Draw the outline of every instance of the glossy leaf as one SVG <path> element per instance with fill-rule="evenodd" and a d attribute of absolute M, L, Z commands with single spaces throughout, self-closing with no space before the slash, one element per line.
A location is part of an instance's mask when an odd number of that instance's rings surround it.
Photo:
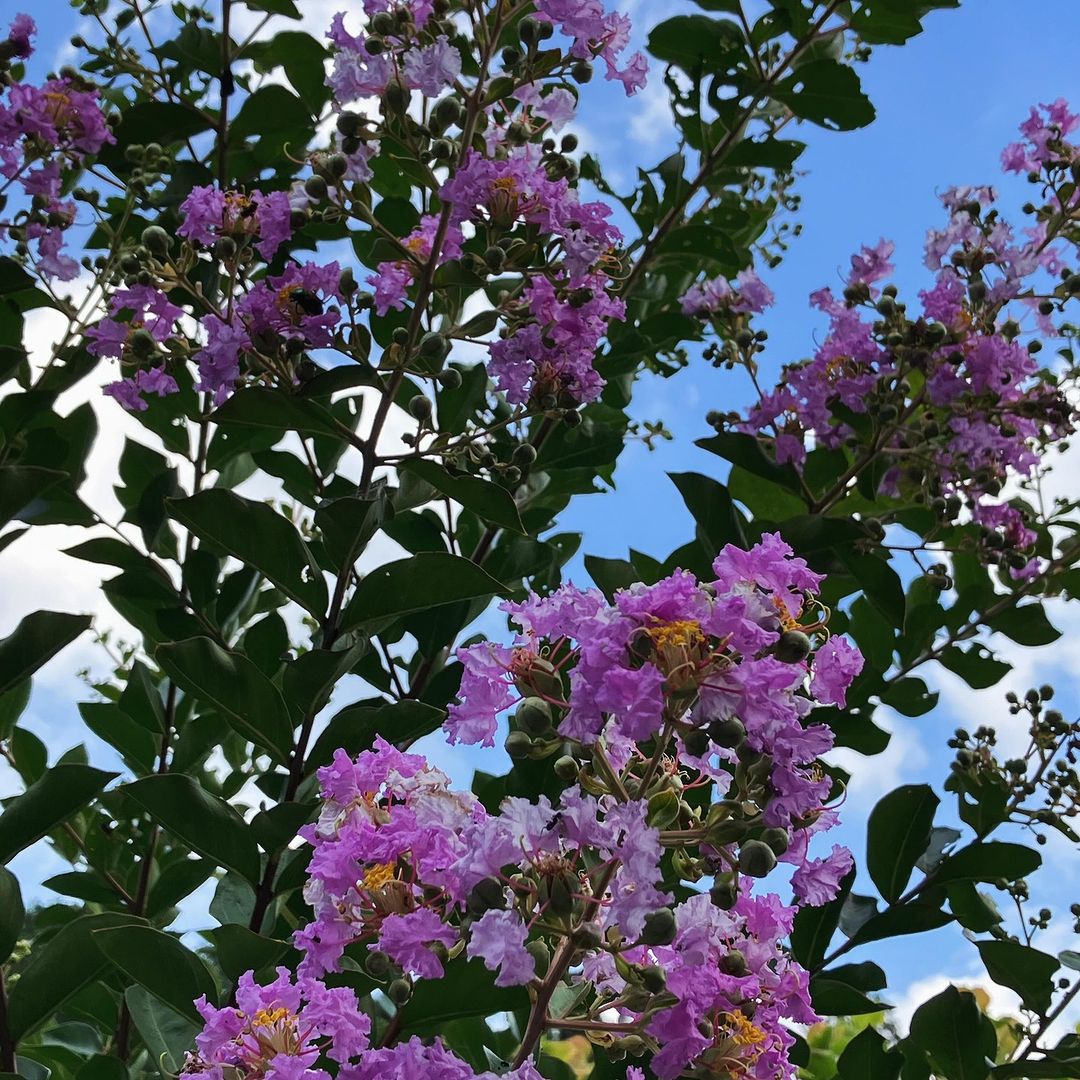
<path fill-rule="evenodd" d="M 258 880 L 260 869 L 258 850 L 244 821 L 232 807 L 203 789 L 190 777 L 177 774 L 170 774 L 144 778 L 124 786 L 121 791 L 143 808 L 161 825 L 173 833 L 195 851 L 252 881 Z"/>
<path fill-rule="evenodd" d="M 6 863 L 17 853 L 32 844 L 81 809 L 118 774 L 75 763 L 55 765 L 24 792 L 7 803 L 0 817 L 0 862 Z"/>
<path fill-rule="evenodd" d="M 128 976 L 193 1023 L 200 1023 L 200 1017 L 192 1002 L 203 994 L 211 1001 L 216 1000 L 217 990 L 213 978 L 203 961 L 176 938 L 147 926 L 129 925 L 98 930 L 94 932 L 95 943 L 108 959 Z"/>
<path fill-rule="evenodd" d="M 878 802 L 868 818 L 867 868 L 882 897 L 893 902 L 903 893 L 915 864 L 929 844 L 934 816 L 940 800 L 927 785 L 906 785 L 896 789 Z"/>
<path fill-rule="evenodd" d="M 198 536 L 260 571 L 288 596 L 319 618 L 324 614 L 327 603 L 326 583 L 311 553 L 292 524 L 268 505 L 251 501 L 221 489 L 209 489 L 189 498 L 169 500 L 169 513 Z"/>
<path fill-rule="evenodd" d="M 46 611 L 38 611 L 24 617 L 9 636 L 0 641 L 0 695 L 19 685 L 86 630 L 91 624 L 91 617 Z"/>

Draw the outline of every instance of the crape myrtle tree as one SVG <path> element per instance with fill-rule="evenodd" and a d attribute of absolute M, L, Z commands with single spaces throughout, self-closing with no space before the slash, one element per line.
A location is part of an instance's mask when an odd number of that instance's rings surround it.
<path fill-rule="evenodd" d="M 104 573 L 103 594 L 128 628 L 78 714 L 119 763 L 107 772 L 80 745 L 56 760 L 21 719 L 38 668 L 92 625 L 79 613 L 30 613 L 0 645 L 0 750 L 22 786 L 0 816 L 3 861 L 44 838 L 72 869 L 45 882 L 58 902 L 29 901 L 11 871 L 0 872 L 0 1071 L 10 1077 L 416 1078 L 755 1077 L 1078 1077 L 1080 1042 L 1059 1030 L 1078 989 L 1079 954 L 1039 948 L 1053 913 L 1030 903 L 1048 833 L 1075 842 L 1077 730 L 1043 686 L 1002 706 L 1016 756 L 1001 753 L 992 726 L 954 733 L 949 776 L 887 793 L 868 818 L 865 866 L 824 835 L 839 820 L 847 775 L 822 759 L 835 744 L 873 756 L 887 745 L 874 706 L 933 721 L 937 664 L 984 689 L 1009 670 L 985 642 L 988 630 L 1032 646 L 1057 638 L 1042 601 L 1080 588 L 1074 502 L 1047 494 L 1046 473 L 1074 426 L 1071 299 L 1080 293 L 1077 119 L 1062 101 L 1034 108 L 1002 164 L 1030 176 L 1031 200 L 1011 225 L 988 187 L 951 191 L 927 247 L 928 287 L 909 307 L 891 284 L 888 243 L 858 252 L 841 291 L 814 294 L 830 326 L 812 358 L 789 366 L 775 389 L 758 375 L 767 336 L 754 323 L 773 298 L 761 276 L 791 242 L 800 125 L 856 129 L 875 117 L 856 72 L 877 46 L 903 45 L 940 1 L 704 0 L 650 30 L 647 56 L 630 50 L 628 18 L 594 0 L 363 0 L 310 34 L 292 0 L 225 0 L 212 8 L 136 0 L 82 0 L 77 67 L 30 79 L 34 19 L 18 14 L 1 46 L 0 550 L 53 523 L 86 530 L 66 554 Z M 669 557 L 585 558 L 594 587 L 563 583 L 582 538 L 558 529 L 569 501 L 612 483 L 638 376 L 712 363 L 751 383 L 754 405 L 701 418 L 716 474 L 672 476 L 697 526 L 692 540 Z M 863 945 L 962 926 L 991 978 L 1019 995 L 1016 1018 L 992 1021 L 980 996 L 954 986 L 922 1005 L 902 1033 L 882 1013 L 886 973 Z M 634 95 L 651 78 L 667 85 L 678 149 L 619 192 L 567 126 L 601 78 Z M 113 465 L 122 520 L 110 520 L 81 496 L 97 425 L 125 409 L 142 427 Z M 450 744 L 504 746 L 511 767 L 459 791 L 412 744 L 441 730 Z M 171 929 L 189 896 L 211 882 L 213 927 L 193 941 Z M 24 319 L 45 306 L 66 326 L 49 356 L 28 358 Z M 106 396 L 71 407 L 83 383 Z"/>

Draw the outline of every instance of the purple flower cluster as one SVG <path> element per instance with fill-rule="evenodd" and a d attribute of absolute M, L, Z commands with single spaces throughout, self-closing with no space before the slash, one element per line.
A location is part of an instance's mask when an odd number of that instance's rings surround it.
<path fill-rule="evenodd" d="M 611 208 L 600 202 L 582 203 L 564 178 L 551 179 L 534 147 L 525 147 L 502 159 L 486 158 L 473 150 L 441 190 L 441 198 L 452 207 L 450 221 L 485 227 L 492 236 L 511 236 L 519 226 L 540 231 L 544 253 L 518 300 L 506 308 L 507 323 L 499 340 L 491 344 L 489 371 L 501 391 L 514 403 L 536 402 L 544 407 L 568 407 L 597 399 L 604 383 L 594 368 L 595 353 L 610 320 L 625 317 L 625 305 L 609 291 L 614 248 L 622 236 L 608 220 Z"/>
<path fill-rule="evenodd" d="M 288 195 L 280 191 L 264 195 L 256 189 L 249 194 L 233 191 L 224 192 L 212 186 L 201 186 L 193 189 L 180 206 L 183 221 L 177 231 L 179 236 L 210 247 L 224 237 L 236 242 L 238 251 L 242 244 L 257 237 L 253 245 L 264 259 L 270 260 L 281 245 L 289 240 L 292 232 L 290 223 L 291 209 Z"/>
<path fill-rule="evenodd" d="M 65 170 L 80 166 L 84 159 L 115 140 L 104 118 L 97 89 L 70 78 L 57 78 L 38 86 L 7 79 L 0 94 L 0 193 L 7 200 L 8 214 L 0 223 L 0 235 L 36 245 L 35 266 L 44 277 L 70 280 L 78 274 L 79 264 L 63 252 L 63 233 L 75 219 L 75 202 L 63 198 Z M 31 17 L 21 13 L 12 21 L 7 39 L 0 44 L 0 55 L 5 59 L 30 57 L 36 27 Z M 20 190 L 29 205 L 15 214 L 10 213 L 12 189 Z"/>
<path fill-rule="evenodd" d="M 1077 290 L 1050 277 L 1073 281 L 1060 224 L 1070 218 L 1056 192 L 1077 201 L 1072 178 L 1080 152 L 1065 139 L 1080 123 L 1061 100 L 1034 111 L 1021 127 L 1025 140 L 1006 149 L 1003 159 L 1007 168 L 1041 175 L 1049 196 L 1044 208 L 1027 207 L 1037 220 L 1020 238 L 998 212 L 995 192 L 989 188 L 952 188 L 941 196 L 949 217 L 944 227 L 928 233 L 925 264 L 936 274 L 933 285 L 920 293 L 922 316 L 908 315 L 893 286 L 878 287 L 891 273 L 892 244 L 884 241 L 853 256 L 842 300 L 826 288 L 812 294 L 811 303 L 829 317 L 829 330 L 811 360 L 785 368 L 783 380 L 734 425 L 771 443 L 777 460 L 802 466 L 811 447 L 859 447 L 857 416 L 878 427 L 876 452 L 893 461 L 880 480 L 881 495 L 917 496 L 952 521 L 966 504 L 972 520 L 983 528 L 981 551 L 1016 578 L 1037 574 L 1042 564 L 1032 553 L 1037 537 L 1019 507 L 999 500 L 1008 481 L 1033 476 L 1046 449 L 1073 433 L 1076 415 L 1057 377 L 1043 370 L 1036 357 L 1041 341 L 1024 342 L 1025 325 L 1049 337 L 1059 333 L 1050 315 L 1063 309 Z M 696 313 L 735 309 L 724 282 L 718 289 L 706 283 L 687 294 L 683 308 Z"/>
<path fill-rule="evenodd" d="M 327 36 L 335 47 L 333 66 L 327 80 L 340 106 L 384 94 L 392 83 L 406 90 L 417 90 L 426 96 L 435 97 L 444 89 L 454 85 L 462 70 L 462 57 L 445 35 L 434 36 L 425 32 L 424 27 L 431 12 L 431 5 L 396 6 L 392 15 L 386 5 L 371 11 L 365 3 L 365 12 L 370 18 L 383 13 L 390 25 L 386 32 L 375 37 L 368 33 L 352 34 L 344 26 L 345 13 L 336 14 Z M 395 17 L 399 12 L 406 15 L 405 19 Z"/>
<path fill-rule="evenodd" d="M 342 749 L 318 772 L 322 801 L 319 819 L 300 832 L 313 849 L 304 894 L 314 916 L 293 938 L 303 957 L 295 983 L 284 969 L 268 987 L 241 978 L 234 1008 L 198 1003 L 207 1025 L 182 1073 L 323 1079 L 329 1070 L 349 1080 L 436 1075 L 472 1079 L 474 1072 L 437 1042 L 368 1046 L 371 1024 L 350 989 L 329 989 L 325 979 L 362 965 L 399 1005 L 419 980 L 439 980 L 460 955 L 487 968 L 498 987 L 527 986 L 542 995 L 550 980 L 565 976 L 574 987 L 573 1025 L 635 1038 L 661 1080 L 695 1069 L 770 1079 L 793 1076 L 789 1023 L 813 1023 L 807 976 L 783 948 L 799 904 L 826 904 L 853 863 L 839 845 L 823 858 L 808 855 L 813 837 L 835 825 L 830 782 L 814 763 L 832 745 L 828 729 L 807 720 L 815 701 L 840 703 L 862 660 L 845 639 L 827 637 L 816 598 L 822 580 L 774 534 L 747 552 L 730 546 L 718 555 L 707 584 L 686 573 L 619 591 L 610 604 L 598 593 L 570 588 L 505 607 L 522 631 L 512 647 L 485 643 L 464 648 L 461 696 L 445 724 L 450 741 L 491 742 L 498 714 L 520 701 L 516 733 L 544 759 L 570 746 L 554 770 L 565 783 L 557 797 L 508 797 L 490 811 L 472 794 L 453 790 L 439 769 L 381 739 L 354 759 Z M 751 887 L 779 863 L 792 867 L 793 904 Z M 668 865 L 686 882 L 712 884 L 676 904 Z M 528 1062 L 508 1074 L 521 1080 L 538 1077 Z M 705 787 L 691 807 L 683 793 Z"/>
<path fill-rule="evenodd" d="M 620 12 L 606 12 L 600 0 L 538 0 L 536 7 L 539 17 L 558 26 L 561 33 L 573 39 L 569 55 L 585 60 L 602 59 L 605 63 L 607 79 L 621 82 L 628 96 L 645 87 L 649 64 L 641 51 L 632 54 L 620 70 L 620 56 L 628 46 L 631 28 L 629 18 Z"/>

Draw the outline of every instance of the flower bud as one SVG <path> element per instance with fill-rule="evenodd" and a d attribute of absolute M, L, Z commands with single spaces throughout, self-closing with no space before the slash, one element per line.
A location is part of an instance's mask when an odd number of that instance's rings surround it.
<path fill-rule="evenodd" d="M 553 767 L 555 774 L 562 780 L 568 783 L 572 783 L 577 779 L 579 771 L 579 766 L 577 761 L 572 757 L 568 755 L 563 755 L 556 760 Z"/>
<path fill-rule="evenodd" d="M 754 840 L 745 840 L 740 847 L 738 864 L 741 871 L 751 877 L 760 878 L 767 876 L 777 865 L 777 856 L 768 845 L 760 841 Z"/>
<path fill-rule="evenodd" d="M 517 466 L 526 467 L 535 462 L 537 455 L 536 447 L 529 443 L 522 443 L 517 446 L 513 452 L 512 459 Z"/>
<path fill-rule="evenodd" d="M 163 257 L 167 255 L 172 242 L 170 235 L 165 229 L 156 225 L 152 225 L 143 230 L 140 238 L 142 243 L 152 255 Z"/>
<path fill-rule="evenodd" d="M 671 944 L 677 934 L 677 922 L 673 911 L 669 908 L 662 908 L 646 915 L 643 930 L 640 937 L 641 943 L 659 946 Z"/>
<path fill-rule="evenodd" d="M 696 757 L 701 757 L 709 753 L 710 745 L 710 741 L 708 733 L 702 730 L 693 730 L 683 735 L 683 743 L 688 753 Z"/>
<path fill-rule="evenodd" d="M 789 835 L 785 829 L 781 828 L 771 828 L 763 831 L 760 837 L 761 841 L 766 844 L 778 857 L 783 855 L 788 849 L 790 841 Z"/>
<path fill-rule="evenodd" d="M 429 398 L 421 394 L 415 396 L 408 401 L 408 411 L 415 419 L 422 422 L 430 418 L 432 411 L 432 404 Z"/>
<path fill-rule="evenodd" d="M 494 877 L 487 877 L 478 882 L 469 893 L 467 904 L 470 913 L 479 916 L 490 910 L 505 908 L 505 896 L 503 883 Z"/>
<path fill-rule="evenodd" d="M 511 731 L 504 742 L 504 748 L 507 754 L 514 760 L 522 760 L 526 758 L 532 749 L 532 740 L 528 734 L 523 731 Z"/>
<path fill-rule="evenodd" d="M 647 824 L 653 828 L 662 829 L 671 825 L 678 819 L 680 810 L 680 801 L 677 793 L 669 789 L 654 794 L 648 799 Z"/>
<path fill-rule="evenodd" d="M 144 359 L 152 355 L 157 350 L 157 344 L 154 338 L 147 330 L 139 328 L 132 333 L 129 340 L 130 349 L 136 356 Z"/>
<path fill-rule="evenodd" d="M 399 1007 L 404 1005 L 408 1002 L 412 995 L 412 987 L 409 981 L 405 979 L 395 979 L 389 985 L 386 990 L 386 994 L 393 1003 Z"/>
<path fill-rule="evenodd" d="M 666 987 L 666 972 L 660 965 L 648 965 L 643 968 L 641 972 L 642 985 L 652 994 L 661 993 Z"/>
<path fill-rule="evenodd" d="M 368 974 L 377 979 L 386 975 L 389 971 L 391 967 L 391 962 L 386 953 L 376 950 L 369 952 L 364 962 L 364 967 Z"/>
<path fill-rule="evenodd" d="M 529 697 L 524 700 L 514 715 L 518 728 L 532 735 L 541 735 L 550 730 L 552 723 L 551 709 L 548 703 L 540 697 Z"/>
<path fill-rule="evenodd" d="M 550 966 L 551 952 L 546 942 L 539 940 L 533 940 L 526 943 L 526 950 L 534 958 L 536 976 L 542 978 L 547 972 Z"/>
<path fill-rule="evenodd" d="M 808 656 L 811 650 L 811 643 L 809 638 L 805 633 L 795 630 L 788 630 L 783 632 L 774 647 L 774 654 L 776 659 L 784 663 L 794 664 L 804 661 Z"/>
<path fill-rule="evenodd" d="M 732 749 L 742 741 L 746 734 L 744 725 L 737 717 L 729 717 L 713 721 L 708 728 L 708 734 L 711 740 L 723 748 Z"/>
<path fill-rule="evenodd" d="M 719 966 L 724 973 L 735 977 L 741 977 L 747 974 L 749 970 L 745 956 L 741 950 L 737 949 L 732 949 L 725 956 L 721 958 Z"/>
<path fill-rule="evenodd" d="M 447 390 L 454 390 L 461 386 L 462 380 L 461 374 L 457 369 L 447 368 L 442 371 L 436 376 L 437 380 L 442 387 Z"/>
<path fill-rule="evenodd" d="M 322 176 L 314 175 L 305 179 L 304 188 L 307 195 L 315 201 L 320 201 L 324 199 L 328 196 L 328 186 L 326 181 Z"/>
<path fill-rule="evenodd" d="M 738 900 L 739 892 L 732 880 L 718 880 L 712 887 L 709 892 L 711 903 L 722 910 L 730 910 Z"/>
<path fill-rule="evenodd" d="M 441 361 L 446 355 L 449 350 L 449 345 L 447 339 L 437 332 L 429 331 L 421 337 L 418 347 L 419 355 L 426 360 L 435 361 Z"/>
<path fill-rule="evenodd" d="M 575 929 L 571 936 L 572 942 L 576 948 L 586 951 L 595 951 L 601 947 L 603 940 L 600 928 L 593 922 L 583 924 Z"/>

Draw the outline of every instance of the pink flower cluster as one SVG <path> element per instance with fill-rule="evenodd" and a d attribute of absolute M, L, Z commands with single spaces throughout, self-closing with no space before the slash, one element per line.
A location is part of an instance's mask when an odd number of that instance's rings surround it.
<path fill-rule="evenodd" d="M 322 1054 L 343 1078 L 475 1075 L 438 1042 L 368 1045 L 371 1024 L 349 989 L 328 989 L 325 980 L 362 965 L 399 1007 L 419 980 L 439 980 L 460 957 L 486 966 L 498 987 L 529 986 L 541 1002 L 562 976 L 576 987 L 573 1027 L 607 1032 L 650 1056 L 651 1069 L 663 1080 L 695 1068 L 759 1078 L 792 1077 L 790 1022 L 814 1023 L 806 973 L 784 951 L 798 904 L 826 904 L 853 863 L 838 845 L 825 857 L 810 858 L 811 837 L 834 826 L 837 813 L 825 807 L 832 785 L 814 763 L 832 745 L 829 731 L 808 718 L 815 702 L 840 703 L 863 662 L 845 638 L 827 637 L 815 598 L 822 580 L 776 535 L 747 550 L 725 547 L 705 584 L 682 572 L 654 585 L 622 589 L 609 604 L 599 593 L 568 588 L 505 607 L 523 631 L 510 648 L 487 642 L 462 649 L 462 693 L 445 726 L 451 741 L 492 742 L 497 715 L 519 701 L 517 736 L 529 728 L 540 761 L 564 750 L 554 769 L 563 782 L 559 796 L 507 797 L 492 811 L 421 757 L 380 739 L 354 759 L 342 750 L 318 774 L 323 804 L 317 821 L 301 831 L 313 848 L 304 894 L 314 917 L 293 939 L 304 955 L 295 984 L 284 971 L 266 988 L 242 978 L 233 1008 L 198 1004 L 208 1024 L 183 1075 L 239 1069 L 242 1076 L 323 1078 Z M 751 887 L 779 863 L 794 867 L 792 904 Z M 677 903 L 668 866 L 688 885 L 703 881 L 709 892 L 680 885 Z M 523 1053 L 512 1078 L 536 1080 Z"/>
<path fill-rule="evenodd" d="M 920 293 L 922 315 L 909 315 L 893 287 L 878 287 L 891 273 L 892 244 L 884 241 L 853 256 L 842 300 L 825 287 L 812 295 L 811 303 L 829 317 L 829 330 L 811 360 L 785 368 L 782 381 L 733 425 L 770 443 L 777 459 L 801 467 L 810 448 L 850 446 L 860 453 L 859 430 L 876 424 L 877 452 L 893 461 L 879 481 L 882 495 L 919 496 L 953 521 L 964 504 L 984 531 L 983 554 L 1018 577 L 1038 573 L 1041 563 L 1031 554 L 1037 537 L 1018 506 L 998 500 L 1007 481 L 1033 476 L 1045 450 L 1073 433 L 1076 415 L 1056 376 L 1043 370 L 1036 357 L 1041 341 L 1025 341 L 1025 328 L 1052 337 L 1058 333 L 1051 315 L 1062 310 L 1076 292 L 1065 248 L 1068 221 L 1080 205 L 1072 180 L 1080 152 L 1065 139 L 1080 123 L 1061 100 L 1033 112 L 1021 127 L 1026 140 L 1005 150 L 1004 165 L 1042 178 L 1049 198 L 1043 208 L 1027 207 L 1037 220 L 1020 238 L 998 212 L 994 190 L 985 187 L 950 189 L 941 197 L 949 215 L 945 227 L 928 233 L 925 264 L 936 274 L 934 284 Z M 695 286 L 684 298 L 684 311 L 710 316 L 755 310 L 724 282 Z M 1057 197 L 1058 190 L 1066 191 L 1067 206 Z"/>
<path fill-rule="evenodd" d="M 444 185 L 440 196 L 452 207 L 451 220 L 485 227 L 491 236 L 507 236 L 520 227 L 540 232 L 533 267 L 520 267 L 529 277 L 519 300 L 506 307 L 507 323 L 499 340 L 491 344 L 489 371 L 510 402 L 569 407 L 597 399 L 604 383 L 594 367 L 594 356 L 610 320 L 625 318 L 625 304 L 609 291 L 614 247 L 622 240 L 619 231 L 608 221 L 612 209 L 601 202 L 582 203 L 564 178 L 550 179 L 536 147 L 523 147 L 503 159 L 491 159 L 470 150 L 463 164 Z"/>
<path fill-rule="evenodd" d="M 239 246 L 256 237 L 254 247 L 264 259 L 270 260 L 281 245 L 291 237 L 291 209 L 288 195 L 277 191 L 266 195 L 256 189 L 249 194 L 235 191 L 224 192 L 211 186 L 194 187 L 179 207 L 184 219 L 177 232 L 180 236 L 210 247 L 221 238 L 228 238 Z"/>
<path fill-rule="evenodd" d="M 0 219 L 0 235 L 36 244 L 35 266 L 43 276 L 67 281 L 77 276 L 79 264 L 63 252 L 63 234 L 75 220 L 76 204 L 63 196 L 65 173 L 114 140 L 100 106 L 98 91 L 71 78 L 55 78 L 39 86 L 6 79 L 0 97 L 0 205 L 5 211 Z M 32 54 L 31 37 L 37 32 L 33 19 L 22 13 L 13 19 L 7 39 L 0 43 L 0 59 L 24 59 Z M 28 204 L 13 213 L 12 191 L 20 191 Z"/>

